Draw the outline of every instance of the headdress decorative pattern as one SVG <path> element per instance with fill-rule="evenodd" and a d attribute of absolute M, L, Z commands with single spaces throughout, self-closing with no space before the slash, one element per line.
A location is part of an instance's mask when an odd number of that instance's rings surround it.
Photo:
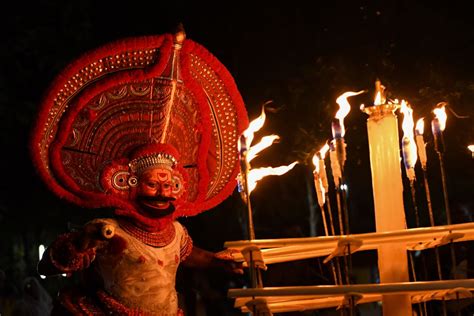
<path fill-rule="evenodd" d="M 56 194 L 74 203 L 90 208 L 105 207 L 129 208 L 131 205 L 124 194 L 112 194 L 104 189 L 99 176 L 111 163 L 127 159 L 137 147 L 151 143 L 169 144 L 179 152 L 180 158 L 176 161 L 163 155 L 146 160 L 126 161 L 133 171 L 138 171 L 159 160 L 165 164 L 193 166 L 185 169 L 187 181 L 187 200 L 179 215 L 193 215 L 217 205 L 231 193 L 235 186 L 235 179 L 238 172 L 237 138 L 248 124 L 245 108 L 232 76 L 220 62 L 203 47 L 178 33 L 127 39 L 104 46 L 83 56 L 74 62 L 61 73 L 51 87 L 42 103 L 38 119 L 32 135 L 31 146 L 34 162 L 42 178 Z"/>
<path fill-rule="evenodd" d="M 176 159 L 172 156 L 168 154 L 164 153 L 157 153 L 146 156 L 137 158 L 129 162 L 129 166 L 132 172 L 136 174 L 140 174 L 147 169 L 153 166 L 162 166 L 168 169 L 172 169 L 177 163 Z"/>

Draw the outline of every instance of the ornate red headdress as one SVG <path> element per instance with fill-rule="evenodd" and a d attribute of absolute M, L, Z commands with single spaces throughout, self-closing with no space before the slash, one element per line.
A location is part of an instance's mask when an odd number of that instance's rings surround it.
<path fill-rule="evenodd" d="M 134 184 L 133 174 L 148 164 L 160 163 L 168 164 L 176 171 L 177 183 L 186 182 L 186 190 L 176 216 L 193 215 L 215 206 L 228 196 L 235 187 L 238 167 L 237 139 L 248 124 L 245 108 L 232 76 L 221 63 L 202 46 L 185 38 L 184 30 L 173 34 L 127 39 L 104 46 L 83 56 L 66 68 L 54 82 L 42 103 L 39 116 L 32 134 L 31 146 L 34 162 L 42 178 L 57 195 L 81 206 L 90 208 L 111 207 L 126 209 L 134 208 L 129 198 L 130 189 Z M 178 183 L 175 189 L 180 190 Z"/>

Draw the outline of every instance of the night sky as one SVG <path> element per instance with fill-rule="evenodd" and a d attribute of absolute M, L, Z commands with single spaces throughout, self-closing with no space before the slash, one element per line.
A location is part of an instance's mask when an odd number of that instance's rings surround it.
<path fill-rule="evenodd" d="M 445 135 L 449 198 L 455 223 L 472 221 L 474 173 L 474 161 L 466 146 L 474 143 L 474 62 L 474 20 L 464 1 L 437 4 L 432 1 L 337 1 L 314 2 L 311 7 L 298 2 L 287 2 L 283 5 L 265 4 L 255 1 L 221 2 L 217 5 L 201 3 L 150 1 L 119 2 L 86 0 L 70 2 L 56 1 L 12 2 L 1 18 L 2 46 L 0 53 L 0 135 L 3 180 L 0 185 L 0 269 L 6 271 L 13 283 L 35 274 L 38 244 L 49 244 L 56 235 L 99 215 L 107 216 L 107 212 L 83 210 L 60 200 L 47 190 L 35 173 L 28 152 L 28 138 L 41 98 L 57 74 L 72 61 L 88 51 L 113 41 L 132 36 L 154 35 L 172 32 L 179 22 L 183 23 L 188 38 L 204 46 L 222 62 L 233 76 L 247 107 L 250 120 L 258 115 L 264 102 L 271 101 L 266 124 L 259 135 L 279 134 L 282 140 L 256 159 L 255 166 L 288 164 L 296 159 L 302 162 L 285 176 L 264 179 L 252 195 L 257 238 L 309 236 L 309 213 L 314 204 L 311 157 L 331 136 L 330 122 L 338 108 L 335 99 L 345 91 L 368 89 L 368 93 L 349 99 L 353 109 L 345 120 L 348 162 L 346 169 L 349 197 L 351 233 L 375 231 L 366 125 L 367 115 L 358 110 L 361 103 L 370 104 L 373 99 L 374 82 L 378 77 L 387 88 L 389 97 L 408 100 L 413 106 L 415 120 L 424 116 L 429 123 L 433 116 L 431 111 L 439 101 L 448 102 L 448 119 Z M 223 204 L 194 218 L 182 219 L 197 245 L 213 251 L 222 250 L 224 241 L 245 238 L 244 205 L 235 191 Z M 432 145 L 431 132 L 426 128 L 430 183 L 437 224 L 444 224 L 443 200 L 438 161 Z M 246 285 L 246 278 L 221 278 L 204 286 L 194 279 L 192 286 L 203 293 L 215 293 L 216 300 L 225 306 L 215 314 L 231 313 L 230 303 L 225 301 L 225 287 Z M 268 274 L 268 284 L 280 285 L 315 284 L 327 281 L 322 273 L 314 272 L 314 279 L 295 270 L 295 278 L 274 279 Z M 414 226 L 410 194 L 408 190 L 405 195 L 408 226 Z M 65 280 L 54 280 L 41 283 L 53 294 Z M 374 259 L 369 255 L 355 260 L 356 267 L 372 264 Z M 425 210 L 425 200 L 419 200 L 419 208 Z M 322 234 L 322 225 L 318 217 L 318 234 Z M 190 285 L 183 281 L 177 286 L 185 288 Z M 417 183 L 417 191 L 423 193 L 421 185 Z M 188 270 L 183 275 L 193 275 Z M 427 225 L 427 217 L 421 221 Z"/>

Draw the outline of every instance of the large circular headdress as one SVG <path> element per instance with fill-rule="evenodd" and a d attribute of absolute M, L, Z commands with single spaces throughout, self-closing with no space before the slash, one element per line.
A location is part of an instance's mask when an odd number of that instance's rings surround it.
<path fill-rule="evenodd" d="M 42 178 L 57 195 L 81 206 L 91 208 L 106 207 L 127 208 L 132 206 L 125 194 L 118 194 L 121 182 L 126 189 L 126 177 L 119 177 L 127 174 L 127 170 L 116 170 L 117 190 L 107 190 L 101 182 L 101 176 L 110 165 L 127 158 L 137 147 L 152 143 L 169 144 L 179 152 L 180 158 L 179 164 L 186 173 L 186 202 L 179 215 L 193 215 L 215 206 L 228 196 L 235 187 L 238 167 L 237 139 L 248 124 L 245 108 L 232 76 L 220 62 L 203 47 L 185 37 L 184 30 L 177 33 L 126 39 L 102 47 L 86 54 L 67 67 L 53 83 L 42 103 L 31 141 L 33 160 Z"/>

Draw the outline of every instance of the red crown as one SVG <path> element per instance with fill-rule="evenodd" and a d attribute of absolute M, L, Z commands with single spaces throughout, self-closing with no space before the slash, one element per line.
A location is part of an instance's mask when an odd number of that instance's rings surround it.
<path fill-rule="evenodd" d="M 186 210 L 182 209 L 182 215 L 192 215 L 215 206 L 228 196 L 235 188 L 238 169 L 237 139 L 248 124 L 245 108 L 232 76 L 220 62 L 204 48 L 191 40 L 185 39 L 184 32 L 178 33 L 127 39 L 106 45 L 83 56 L 67 67 L 58 77 L 43 100 L 31 141 L 33 159 L 42 178 L 57 195 L 84 207 L 131 207 L 125 194 L 104 190 L 103 179 L 99 176 L 116 169 L 107 167 L 113 162 L 118 167 L 125 158 L 135 172 L 158 161 L 185 166 L 184 172 L 187 180 Z M 156 144 L 175 148 L 175 153 L 164 151 L 166 155 L 157 156 L 151 160 L 134 160 L 138 152 Z M 118 169 L 125 176 L 128 168 L 124 165 Z"/>

